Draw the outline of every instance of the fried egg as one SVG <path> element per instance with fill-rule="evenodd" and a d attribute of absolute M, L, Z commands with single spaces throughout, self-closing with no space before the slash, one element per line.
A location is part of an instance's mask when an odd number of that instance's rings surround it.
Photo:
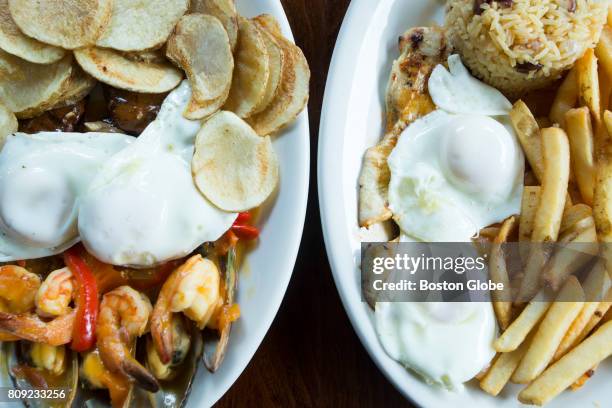
<path fill-rule="evenodd" d="M 400 229 L 400 242 L 468 242 L 482 228 L 519 213 L 523 188 L 524 158 L 508 116 L 512 105 L 500 92 L 472 77 L 462 64 L 458 55 L 448 58 L 449 71 L 441 64 L 435 68 L 428 83 L 430 94 L 438 109 L 413 123 L 404 130 L 388 159 L 391 176 L 389 187 L 389 206 Z M 389 356 L 420 374 L 429 382 L 456 390 L 486 367 L 496 353 L 491 345 L 499 332 L 491 302 L 457 303 L 431 302 L 427 303 L 385 302 L 375 304 L 375 325 L 381 344 Z"/>
<path fill-rule="evenodd" d="M 0 154 L 0 261 L 4 262 L 48 256 L 60 253 L 78 241 L 77 218 L 79 203 L 91 182 L 104 163 L 112 156 L 130 145 L 135 138 L 120 134 L 43 132 L 33 135 L 18 133 L 9 136 Z"/>
<path fill-rule="evenodd" d="M 519 213 L 523 188 L 524 158 L 508 116 L 511 105 L 499 91 L 471 77 L 457 56 L 453 55 L 449 59 L 450 74 L 442 65 L 436 67 L 429 81 L 429 89 L 432 97 L 439 109 L 414 122 L 401 135 L 388 160 L 391 177 L 389 188 L 389 206 L 402 232 L 419 240 L 430 242 L 466 242 L 482 228 Z"/>
<path fill-rule="evenodd" d="M 188 120 L 181 116 L 190 99 L 191 89 L 186 80 L 165 99 L 157 117 L 131 146 L 113 157 L 107 162 L 93 181 L 80 206 L 78 228 L 83 243 L 89 252 L 102 261 L 112 264 L 145 267 L 186 256 L 204 242 L 217 240 L 230 228 L 238 214 L 222 211 L 209 202 L 196 188 L 191 173 L 191 160 L 193 156 L 195 138 L 201 126 L 201 122 Z"/>
<path fill-rule="evenodd" d="M 496 354 L 492 346 L 497 334 L 497 325 L 490 303 L 394 302 L 377 302 L 375 309 L 375 319 L 377 332 L 384 349 L 390 357 L 423 376 L 428 382 L 453 390 L 462 390 L 462 384 L 470 380 L 484 368 Z"/>

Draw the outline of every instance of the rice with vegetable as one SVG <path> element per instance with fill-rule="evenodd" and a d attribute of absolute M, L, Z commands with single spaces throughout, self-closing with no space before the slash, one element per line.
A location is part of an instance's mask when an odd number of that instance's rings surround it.
<path fill-rule="evenodd" d="M 581 57 L 587 49 L 594 47 L 598 40 L 607 15 L 609 0 L 449 0 L 445 23 L 451 42 L 473 74 L 499 89 L 510 97 L 517 97 L 530 90 L 544 87 L 555 81 Z"/>

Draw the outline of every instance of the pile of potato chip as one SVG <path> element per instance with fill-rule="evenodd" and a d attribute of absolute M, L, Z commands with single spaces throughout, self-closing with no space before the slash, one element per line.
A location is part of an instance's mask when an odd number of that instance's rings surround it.
<path fill-rule="evenodd" d="M 524 263 L 523 274 L 517 274 L 512 286 L 503 254 L 495 244 L 491 253 L 491 279 L 505 283 L 507 288 L 518 287 L 518 293 L 492 293 L 494 310 L 503 332 L 493 345 L 499 353 L 490 368 L 479 376 L 481 389 L 496 396 L 509 381 L 520 384 L 529 384 L 519 393 L 519 401 L 528 404 L 544 405 L 567 388 L 578 389 L 593 375 L 599 363 L 612 355 L 612 259 L 609 244 L 612 240 L 612 110 L 612 7 L 596 50 L 588 50 L 558 86 L 549 116 L 536 118 L 533 112 L 548 108 L 549 104 L 536 98 L 529 104 L 518 100 L 509 115 L 531 169 L 527 177 L 520 216 L 507 219 L 493 234 L 493 243 L 502 244 L 518 228 L 518 242 L 544 243 L 553 241 L 562 244 L 550 255 L 537 244 L 519 248 Z M 602 257 L 593 265 L 588 261 L 598 254 Z M 581 281 L 577 277 L 579 271 L 585 276 Z M 517 299 L 514 304 L 507 299 Z"/>
<path fill-rule="evenodd" d="M 187 75 L 193 95 L 184 116 L 192 120 L 205 120 L 222 111 L 204 130 L 205 136 L 198 138 L 194 163 L 194 177 L 203 193 L 223 209 L 235 212 L 245 208 L 245 203 L 258 203 L 263 193 L 270 193 L 278 180 L 278 167 L 269 139 L 255 140 L 252 135 L 266 136 L 278 131 L 293 121 L 308 102 L 310 71 L 302 51 L 283 36 L 279 24 L 272 16 L 263 15 L 250 19 L 238 14 L 233 0 L 78 0 L 49 2 L 34 0 L 0 0 L 0 104 L 0 133 L 3 137 L 15 131 L 17 119 L 35 118 L 46 111 L 70 105 L 86 97 L 99 81 L 112 87 L 138 93 L 160 94 L 173 90 Z M 224 178 L 216 178 L 204 163 L 211 158 L 198 147 L 212 144 L 217 147 L 217 162 L 232 163 L 234 168 L 224 168 Z M 213 134 L 220 129 L 231 134 L 247 158 L 241 161 L 226 137 Z M 242 191 L 242 202 L 238 196 L 221 198 L 222 181 Z"/>

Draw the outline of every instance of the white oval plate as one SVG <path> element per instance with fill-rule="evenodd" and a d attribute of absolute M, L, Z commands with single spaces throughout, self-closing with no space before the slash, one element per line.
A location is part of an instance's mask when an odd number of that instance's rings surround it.
<path fill-rule="evenodd" d="M 310 154 L 308 113 L 306 109 L 291 126 L 272 138 L 274 147 L 279 159 L 281 180 L 276 195 L 261 212 L 258 222 L 261 232 L 259 245 L 248 253 L 239 275 L 239 287 L 237 293 L 237 301 L 241 309 L 241 318 L 233 325 L 227 353 L 222 366 L 215 374 L 211 374 L 200 364 L 188 402 L 187 407 L 210 407 L 223 396 L 243 371 L 257 350 L 279 309 L 293 271 L 302 235 L 308 195 Z M 285 36 L 293 41 L 290 25 L 279 0 L 237 0 L 237 7 L 241 15 L 251 17 L 264 13 L 272 14 L 277 18 Z M 3 383 L 0 377 L 0 386 L 11 386 Z"/>
<path fill-rule="evenodd" d="M 489 396 L 472 383 L 463 393 L 453 393 L 429 386 L 386 355 L 378 340 L 373 324 L 373 314 L 367 304 L 361 301 L 359 269 L 356 262 L 360 245 L 357 220 L 357 180 L 365 150 L 376 143 L 383 134 L 384 94 L 392 62 L 398 55 L 397 42 L 400 35 L 410 27 L 442 22 L 444 9 L 442 0 L 352 0 L 338 38 L 328 77 L 320 128 L 318 159 L 318 181 L 322 223 L 326 246 L 336 285 L 352 324 L 369 354 L 389 380 L 407 397 L 423 407 L 491 407 L 500 408 L 524 406 L 515 398 L 520 386 L 507 386 L 498 398 Z M 582 389 L 576 392 L 565 392 L 550 403 L 548 407 L 608 406 L 612 398 L 612 389 L 609 384 L 612 377 L 612 361 L 607 359 Z"/>

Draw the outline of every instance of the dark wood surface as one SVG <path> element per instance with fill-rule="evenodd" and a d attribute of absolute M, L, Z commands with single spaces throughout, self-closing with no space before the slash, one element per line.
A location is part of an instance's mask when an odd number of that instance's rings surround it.
<path fill-rule="evenodd" d="M 309 62 L 312 73 L 309 108 L 311 140 L 311 178 L 308 211 L 300 252 L 290 285 L 275 321 L 259 349 L 243 374 L 216 406 L 220 407 L 291 407 L 296 406 L 319 407 L 382 407 L 411 406 L 385 378 L 369 357 L 355 333 L 342 306 L 333 281 L 324 246 L 319 216 L 316 175 L 316 158 L 320 113 L 328 69 L 335 43 L 349 0 L 282 0 L 297 43 L 303 50 Z"/>

